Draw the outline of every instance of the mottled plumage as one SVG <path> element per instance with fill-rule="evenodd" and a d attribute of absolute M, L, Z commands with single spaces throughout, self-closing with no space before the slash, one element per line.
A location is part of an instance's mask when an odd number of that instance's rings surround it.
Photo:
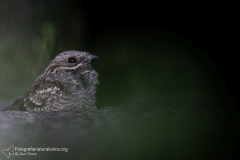
<path fill-rule="evenodd" d="M 12 105 L 4 110 L 17 110 L 40 111 L 85 111 L 96 108 L 95 104 L 96 98 L 95 96 L 96 92 L 96 87 L 98 83 L 98 74 L 92 67 L 90 63 L 92 59 L 96 59 L 98 57 L 87 52 L 75 51 L 65 51 L 56 56 L 50 63 L 44 71 L 35 81 L 30 91 L 24 96 L 20 97 L 14 101 Z"/>

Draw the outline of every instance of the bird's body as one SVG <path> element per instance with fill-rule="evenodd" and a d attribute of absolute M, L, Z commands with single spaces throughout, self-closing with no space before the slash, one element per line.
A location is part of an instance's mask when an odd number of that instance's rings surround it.
<path fill-rule="evenodd" d="M 24 96 L 20 97 L 14 101 L 12 105 L 4 110 L 14 110 L 43 111 L 85 111 L 96 108 L 95 104 L 96 100 L 95 93 L 96 95 L 96 88 L 98 83 L 98 74 L 92 67 L 90 63 L 92 59 L 98 58 L 96 56 L 91 54 L 87 52 L 73 51 L 66 51 L 61 53 L 55 57 L 44 71 L 35 81 L 30 91 Z"/>

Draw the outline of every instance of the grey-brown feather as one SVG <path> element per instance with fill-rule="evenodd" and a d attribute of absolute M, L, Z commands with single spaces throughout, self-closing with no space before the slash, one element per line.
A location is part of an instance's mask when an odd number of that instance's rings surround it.
<path fill-rule="evenodd" d="M 98 82 L 98 74 L 92 67 L 90 63 L 92 59 L 97 57 L 87 52 L 73 51 L 65 51 L 54 58 L 48 66 L 44 71 L 35 81 L 30 91 L 24 96 L 20 97 L 14 101 L 12 105 L 3 110 L 12 110 L 14 109 L 18 110 L 39 111 L 86 111 L 90 109 L 95 109 L 96 95 L 96 89 Z M 68 59 L 72 57 L 76 58 L 76 63 L 69 63 Z"/>

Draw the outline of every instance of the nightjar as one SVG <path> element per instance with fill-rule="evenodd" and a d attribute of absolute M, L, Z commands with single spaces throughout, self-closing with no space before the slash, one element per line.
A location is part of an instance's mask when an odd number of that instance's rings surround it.
<path fill-rule="evenodd" d="M 35 111 L 85 111 L 96 108 L 95 104 L 96 100 L 96 88 L 99 83 L 98 78 L 98 74 L 92 67 L 90 63 L 92 59 L 97 59 L 98 57 L 94 55 L 87 52 L 77 51 L 65 51 L 56 56 L 50 63 L 41 75 L 37 78 L 32 86 L 31 90 L 24 96 L 20 97 L 13 102 L 11 106 L 10 106 L 3 110 L 12 110 Z"/>

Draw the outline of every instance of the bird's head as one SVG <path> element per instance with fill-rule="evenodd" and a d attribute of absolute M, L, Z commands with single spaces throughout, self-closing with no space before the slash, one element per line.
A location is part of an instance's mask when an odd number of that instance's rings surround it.
<path fill-rule="evenodd" d="M 46 68 L 45 73 L 46 74 L 59 72 L 64 71 L 77 71 L 81 73 L 83 73 L 87 71 L 91 71 L 92 70 L 91 63 L 90 63 L 92 59 L 98 59 L 98 57 L 94 55 L 87 52 L 75 51 L 65 51 L 56 56 L 50 63 L 48 67 Z"/>
<path fill-rule="evenodd" d="M 94 55 L 87 52 L 77 51 L 65 51 L 56 56 L 50 63 L 41 76 L 35 81 L 42 81 L 42 83 L 45 83 L 45 81 L 65 83 L 63 84 L 68 85 L 81 86 L 85 89 L 89 88 L 92 85 L 96 86 L 95 85 L 99 83 L 98 80 L 98 75 L 96 71 L 92 69 L 91 63 L 90 63 L 92 59 L 97 59 L 98 57 Z"/>

